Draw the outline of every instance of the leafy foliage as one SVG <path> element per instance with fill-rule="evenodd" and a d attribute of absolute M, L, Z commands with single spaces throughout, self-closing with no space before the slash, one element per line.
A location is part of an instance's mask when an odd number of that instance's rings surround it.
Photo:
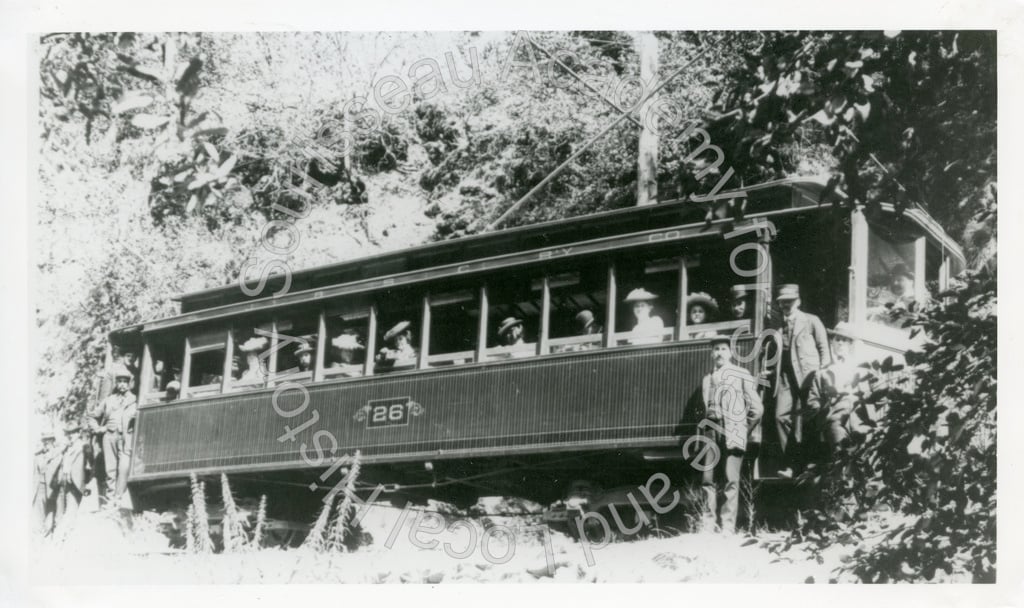
<path fill-rule="evenodd" d="M 342 491 L 343 495 L 342 499 L 338 506 L 337 513 L 329 533 L 329 543 L 328 548 L 333 551 L 345 552 L 346 548 L 346 540 L 352 541 L 354 527 L 352 520 L 355 511 L 354 498 L 356 497 L 355 490 L 361 467 L 361 450 L 356 450 L 349 470 L 345 476 L 345 484 Z"/>
<path fill-rule="evenodd" d="M 914 581 L 967 576 L 975 582 L 994 582 L 996 567 L 996 447 L 997 279 L 995 270 L 985 267 L 964 273 L 942 301 L 922 311 L 910 312 L 910 323 L 929 338 L 922 350 L 908 352 L 906 371 L 888 361 L 874 363 L 868 374 L 876 385 L 870 393 L 860 393 L 856 409 L 863 419 L 873 421 L 865 431 L 852 434 L 853 443 L 823 470 L 803 480 L 817 485 L 820 508 L 804 513 L 804 522 L 785 543 L 773 547 L 782 550 L 799 543 L 819 554 L 839 543 L 856 547 L 842 570 L 866 582 Z M 913 387 L 891 379 L 907 371 L 913 380 Z M 868 410 L 879 412 L 868 417 Z"/>
<path fill-rule="evenodd" d="M 854 201 L 872 207 L 887 201 L 902 209 L 911 204 L 922 204 L 951 234 L 958 234 L 979 209 L 975 204 L 980 193 L 996 179 L 996 61 L 994 32 L 915 31 L 907 32 L 767 32 L 759 48 L 746 54 L 746 62 L 730 74 L 731 84 L 717 97 L 708 131 L 713 141 L 727 151 L 728 160 L 741 176 L 751 179 L 784 176 L 796 167 L 786 159 L 785 147 L 803 138 L 828 144 L 835 159 L 831 189 L 842 188 Z"/>
<path fill-rule="evenodd" d="M 221 473 L 221 491 L 223 506 L 223 515 L 221 526 L 224 551 L 229 553 L 243 550 L 249 547 L 249 540 L 246 529 L 248 523 L 247 518 L 241 514 L 235 502 L 226 473 Z"/>
<path fill-rule="evenodd" d="M 194 550 L 199 553 L 212 553 L 215 549 L 210 535 L 209 518 L 205 490 L 205 482 L 199 481 L 193 472 L 190 476 L 191 498 L 190 512 L 191 522 L 190 529 L 192 533 Z"/>

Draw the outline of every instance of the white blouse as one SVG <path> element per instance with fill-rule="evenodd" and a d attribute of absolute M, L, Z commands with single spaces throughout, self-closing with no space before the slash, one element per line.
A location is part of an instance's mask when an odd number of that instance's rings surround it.
<path fill-rule="evenodd" d="M 663 341 L 662 333 L 664 329 L 664 324 L 661 318 L 655 314 L 645 319 L 638 320 L 632 331 L 632 335 L 629 340 L 629 344 L 649 344 L 658 343 Z"/>

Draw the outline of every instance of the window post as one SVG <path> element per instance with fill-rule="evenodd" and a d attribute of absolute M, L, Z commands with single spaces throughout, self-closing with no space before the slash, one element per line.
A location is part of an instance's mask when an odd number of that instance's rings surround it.
<path fill-rule="evenodd" d="M 187 398 L 187 394 L 190 386 L 191 364 L 192 355 L 191 350 L 190 340 L 186 335 L 185 339 L 184 352 L 184 356 L 182 368 L 181 388 L 180 393 L 181 399 Z"/>
<path fill-rule="evenodd" d="M 764 257 L 764 263 L 757 281 L 754 304 L 753 319 L 753 333 L 755 337 L 761 335 L 765 328 L 765 319 L 770 313 L 773 289 L 772 277 L 773 273 L 773 264 L 770 250 L 771 234 L 765 230 L 759 237 L 760 250 Z"/>
<path fill-rule="evenodd" d="M 312 381 L 317 382 L 324 380 L 324 358 L 327 338 L 325 309 L 321 308 L 319 312 L 318 323 L 318 329 L 316 345 L 315 360 Z"/>
<path fill-rule="evenodd" d="M 615 346 L 616 342 L 615 337 L 615 325 L 617 296 L 616 285 L 617 287 L 615 266 L 614 262 L 609 263 L 607 277 L 607 292 L 605 332 L 603 343 L 604 348 Z"/>
<path fill-rule="evenodd" d="M 143 336 L 143 344 L 142 357 L 138 393 L 137 406 L 141 406 L 145 403 L 146 397 L 152 388 L 153 366 L 149 340 Z"/>
<path fill-rule="evenodd" d="M 221 384 L 221 393 L 228 393 L 231 389 L 232 379 L 232 364 L 234 356 L 234 344 L 232 327 L 226 331 L 225 344 L 225 355 L 223 365 Z"/>
<path fill-rule="evenodd" d="M 275 317 L 271 324 L 270 351 L 268 363 L 267 377 L 266 386 L 273 386 L 276 376 L 276 371 L 278 364 L 278 347 L 279 341 L 277 321 Z"/>
<path fill-rule="evenodd" d="M 429 354 L 431 310 L 429 294 L 423 296 L 422 301 L 421 328 L 420 344 L 418 360 L 416 365 L 417 369 L 424 369 L 428 367 L 427 363 Z"/>
<path fill-rule="evenodd" d="M 858 329 L 862 328 L 866 320 L 866 300 L 867 292 L 869 227 L 863 211 L 863 205 L 856 205 L 851 214 L 851 265 L 849 269 L 849 303 L 848 322 Z"/>
<path fill-rule="evenodd" d="M 678 298 L 678 304 L 675 334 L 674 339 L 678 341 L 686 338 L 687 308 L 686 301 L 688 293 L 688 277 L 687 256 L 683 255 L 679 259 Z"/>
<path fill-rule="evenodd" d="M 540 331 L 537 344 L 537 355 L 544 355 L 548 353 L 550 313 L 550 284 L 548 276 L 546 274 L 542 280 L 541 320 Z"/>
<path fill-rule="evenodd" d="M 369 309 L 365 356 L 364 359 L 364 376 L 369 376 L 373 375 L 376 346 L 377 322 L 377 309 L 375 304 L 371 304 Z"/>
<path fill-rule="evenodd" d="M 938 288 L 940 293 L 948 289 L 949 285 L 950 271 L 950 260 L 948 254 L 947 256 L 943 250 L 938 275 Z"/>
<path fill-rule="evenodd" d="M 478 337 L 476 351 L 476 362 L 485 361 L 486 355 L 488 327 L 489 301 L 487 287 L 484 285 L 480 287 L 480 309 L 478 329 Z"/>
<path fill-rule="evenodd" d="M 926 263 L 927 243 L 925 235 L 915 239 L 914 247 L 915 255 L 914 262 L 915 292 L 914 296 L 917 303 L 923 303 L 927 299 L 926 274 Z"/>

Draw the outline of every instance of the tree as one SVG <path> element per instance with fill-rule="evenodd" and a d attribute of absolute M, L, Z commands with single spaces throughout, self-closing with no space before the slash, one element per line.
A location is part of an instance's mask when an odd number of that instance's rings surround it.
<path fill-rule="evenodd" d="M 754 181 L 787 175 L 796 169 L 801 158 L 790 155 L 793 145 L 803 141 L 826 143 L 834 159 L 830 191 L 841 187 L 854 203 L 867 205 L 869 212 L 882 202 L 894 203 L 898 209 L 920 204 L 952 234 L 959 236 L 968 222 L 984 208 L 981 200 L 996 180 L 996 33 L 948 31 L 870 32 L 763 32 L 761 46 L 746 54 L 745 62 L 729 74 L 730 85 L 722 89 L 712 109 L 708 131 L 713 141 L 727 152 L 728 161 L 743 179 Z"/>
<path fill-rule="evenodd" d="M 876 388 L 859 394 L 854 411 L 870 424 L 852 435 L 852 443 L 822 470 L 806 474 L 803 481 L 816 487 L 817 507 L 802 512 L 803 522 L 783 543 L 769 543 L 777 551 L 801 544 L 817 554 L 841 544 L 855 548 L 840 570 L 866 582 L 918 581 L 969 577 L 973 582 L 994 582 L 996 570 L 997 276 L 994 268 L 984 267 L 964 273 L 941 301 L 907 319 L 916 332 L 924 332 L 928 340 L 920 351 L 907 352 L 905 370 L 888 360 L 871 364 L 865 373 Z M 892 381 L 893 375 L 911 374 L 913 385 Z M 867 415 L 868 410 L 880 413 L 874 417 Z"/>

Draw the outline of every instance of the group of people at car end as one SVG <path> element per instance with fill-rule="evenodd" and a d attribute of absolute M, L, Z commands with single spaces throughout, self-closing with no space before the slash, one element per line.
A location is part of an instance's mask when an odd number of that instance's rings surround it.
<path fill-rule="evenodd" d="M 744 458 L 763 437 L 761 419 L 765 410 L 761 395 L 774 397 L 773 421 L 782 457 L 779 477 L 792 477 L 804 467 L 813 464 L 812 447 L 824 445 L 830 455 L 846 446 L 852 429 L 863 430 L 864 421 L 852 412 L 857 391 L 864 388 L 851 352 L 857 338 L 847 323 L 841 321 L 832 331 L 827 331 L 818 316 L 801 310 L 799 285 L 786 284 L 779 286 L 775 299 L 778 315 L 769 316 L 767 328 L 778 332 L 777 365 L 761 372 L 763 381 L 759 382 L 745 369 L 734 364 L 730 335 L 711 336 L 713 371 L 702 379 L 701 400 L 704 407 L 701 433 L 716 448 L 708 451 L 716 460 L 702 463 L 702 485 L 705 501 L 705 523 L 719 525 L 722 531 L 734 531 L 739 509 L 739 488 Z M 724 495 L 719 510 L 718 489 Z M 734 301 L 736 309 L 743 306 Z"/>
<path fill-rule="evenodd" d="M 53 532 L 62 522 L 73 520 L 94 476 L 101 506 L 117 506 L 126 492 L 136 414 L 136 397 L 131 391 L 134 375 L 129 368 L 133 360 L 127 355 L 124 362 L 118 362 L 102 380 L 101 394 L 110 391 L 81 417 L 76 402 L 67 403 L 60 439 L 54 431 L 43 432 L 34 459 L 34 485 L 33 510 L 35 529 L 43 534 Z"/>

